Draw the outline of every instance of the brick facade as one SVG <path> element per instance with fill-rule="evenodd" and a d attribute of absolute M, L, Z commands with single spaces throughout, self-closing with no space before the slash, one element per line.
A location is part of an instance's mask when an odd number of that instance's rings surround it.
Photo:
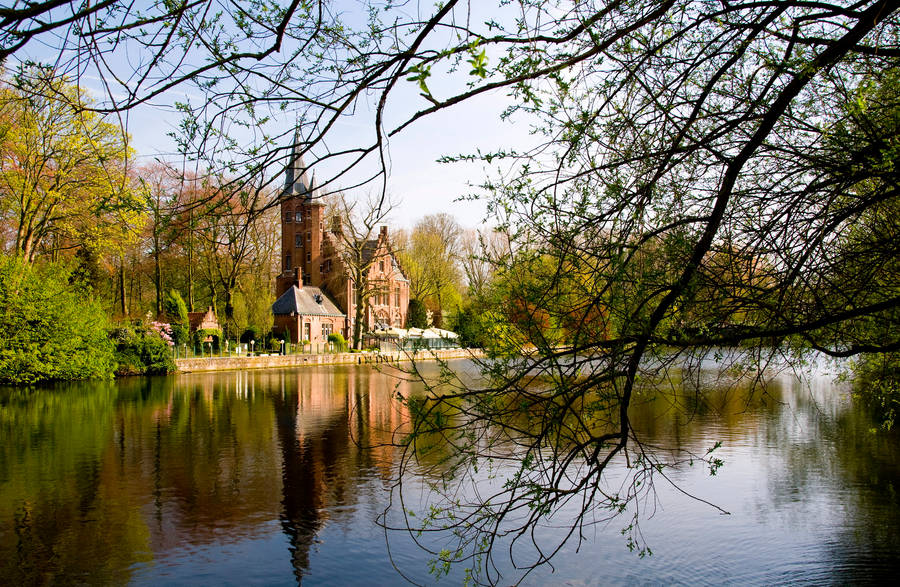
<path fill-rule="evenodd" d="M 331 299 L 346 316 L 341 332 L 347 339 L 351 339 L 355 314 L 354 285 L 338 251 L 340 244 L 340 223 L 325 218 L 325 208 L 313 179 L 308 179 L 302 160 L 295 149 L 293 163 L 286 171 L 286 181 L 280 208 L 282 239 L 281 253 L 282 273 L 276 280 L 276 298 L 295 285 L 318 288 Z M 366 242 L 369 282 L 379 284 L 379 292 L 368 301 L 364 316 L 363 331 L 371 331 L 378 325 L 404 327 L 409 301 L 409 282 L 389 245 L 387 226 L 382 226 L 376 238 Z M 276 327 L 286 328 L 285 318 L 276 316 Z"/>

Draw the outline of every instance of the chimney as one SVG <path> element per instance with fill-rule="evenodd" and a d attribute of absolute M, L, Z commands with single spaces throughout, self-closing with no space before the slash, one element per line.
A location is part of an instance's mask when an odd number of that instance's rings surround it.
<path fill-rule="evenodd" d="M 331 224 L 332 224 L 331 229 L 332 233 L 338 235 L 342 235 L 342 220 L 340 214 L 333 214 Z"/>
<path fill-rule="evenodd" d="M 384 237 L 385 239 L 387 238 L 388 230 L 388 226 L 384 225 L 380 227 L 380 237 Z"/>
<path fill-rule="evenodd" d="M 292 285 L 302 289 L 302 282 L 301 271 L 300 267 L 295 267 L 293 270 L 293 278 L 291 284 Z"/>

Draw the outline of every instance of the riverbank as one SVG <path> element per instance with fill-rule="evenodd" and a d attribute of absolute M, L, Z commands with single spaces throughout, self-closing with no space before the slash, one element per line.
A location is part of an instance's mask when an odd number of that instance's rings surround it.
<path fill-rule="evenodd" d="M 421 350 L 414 353 L 407 351 L 316 354 L 268 355 L 215 357 L 175 359 L 178 372 L 199 372 L 254 369 L 270 369 L 317 365 L 362 364 L 396 363 L 427 360 L 445 360 L 463 358 L 480 358 L 484 356 L 483 350 L 475 349 L 444 349 L 440 350 Z"/>

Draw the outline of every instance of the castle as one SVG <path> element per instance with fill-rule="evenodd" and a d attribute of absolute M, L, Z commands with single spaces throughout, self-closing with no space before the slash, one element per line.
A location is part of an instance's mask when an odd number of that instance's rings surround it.
<path fill-rule="evenodd" d="M 348 340 L 352 339 L 356 309 L 356 293 L 346 254 L 349 236 L 343 232 L 343 219 L 338 216 L 326 219 L 326 207 L 319 190 L 309 178 L 295 142 L 291 163 L 286 170 L 285 187 L 280 199 L 282 242 L 282 272 L 276 280 L 276 301 L 273 306 L 275 332 L 291 343 L 306 341 L 313 344 L 325 343 L 329 334 L 340 333 Z M 381 226 L 378 235 L 355 244 L 362 246 L 364 268 L 372 295 L 365 302 L 362 332 L 383 328 L 405 326 L 409 300 L 409 282 L 389 244 L 387 226 Z"/>

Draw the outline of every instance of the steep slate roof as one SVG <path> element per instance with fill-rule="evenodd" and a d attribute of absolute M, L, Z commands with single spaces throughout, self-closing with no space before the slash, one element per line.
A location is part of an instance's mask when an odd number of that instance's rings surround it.
<path fill-rule="evenodd" d="M 271 308 L 274 315 L 288 315 L 292 313 L 310 316 L 314 315 L 323 316 L 345 316 L 320 288 L 308 286 L 299 287 L 293 285 L 275 301 Z M 320 296 L 321 304 L 317 300 L 317 296 Z"/>
<path fill-rule="evenodd" d="M 308 199 L 313 199 L 319 197 L 318 191 L 315 185 L 315 176 L 311 180 L 306 173 L 306 167 L 302 157 L 299 151 L 299 137 L 295 131 L 294 140 L 294 145 L 292 149 L 290 162 L 286 169 L 286 174 L 284 190 L 285 197 L 303 196 Z"/>

